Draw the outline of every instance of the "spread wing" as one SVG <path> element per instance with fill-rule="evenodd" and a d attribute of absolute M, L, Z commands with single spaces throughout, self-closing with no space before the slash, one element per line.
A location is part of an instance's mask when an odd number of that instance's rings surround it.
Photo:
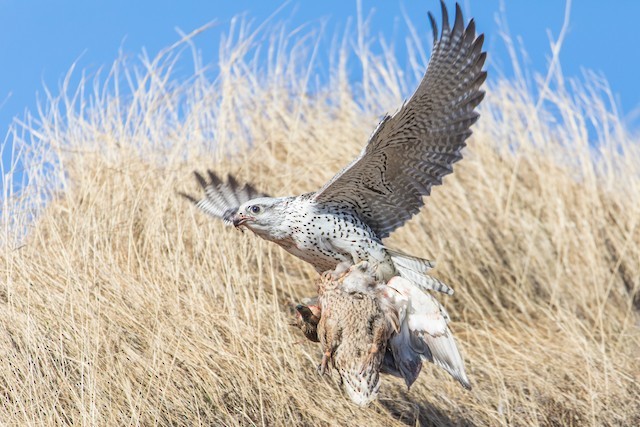
<path fill-rule="evenodd" d="M 435 19 L 429 14 L 434 36 L 434 44 L 427 71 L 413 96 L 395 115 L 384 118 L 357 159 L 340 172 L 314 195 L 317 202 L 337 202 L 351 206 L 381 239 L 386 237 L 418 212 L 424 204 L 422 197 L 430 194 L 432 185 L 441 185 L 443 177 L 453 171 L 452 164 L 462 158 L 461 151 L 471 133 L 470 127 L 480 116 L 474 109 L 483 100 L 484 92 L 479 90 L 487 75 L 482 69 L 487 54 L 482 51 L 483 35 L 476 37 L 473 19 L 465 29 L 460 7 L 456 4 L 455 25 L 450 29 L 447 9 L 442 1 L 443 27 L 439 39 Z"/>
<path fill-rule="evenodd" d="M 182 192 L 180 194 L 192 202 L 199 208 L 205 212 L 215 217 L 223 219 L 225 223 L 230 224 L 232 218 L 242 204 L 250 200 L 260 197 L 267 197 L 267 195 L 257 191 L 251 184 L 240 185 L 233 176 L 229 174 L 226 182 L 222 181 L 213 171 L 208 171 L 209 182 L 195 170 L 194 174 L 205 193 L 205 198 L 199 199 Z"/>
<path fill-rule="evenodd" d="M 422 359 L 431 362 L 443 368 L 466 388 L 471 390 L 471 385 L 465 371 L 465 366 L 452 333 L 448 326 L 450 318 L 443 306 L 429 293 L 423 292 L 410 281 L 401 277 L 394 277 L 386 283 L 388 287 L 394 289 L 396 293 L 388 292 L 389 301 L 398 311 L 401 324 L 399 333 L 394 335 L 389 342 L 394 358 L 396 367 L 408 386 L 414 382 L 420 371 Z"/>

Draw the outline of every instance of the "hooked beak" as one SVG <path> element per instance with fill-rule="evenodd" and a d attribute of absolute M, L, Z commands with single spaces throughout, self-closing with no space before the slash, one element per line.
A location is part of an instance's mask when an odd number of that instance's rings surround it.
<path fill-rule="evenodd" d="M 243 225 L 249 220 L 253 218 L 247 216 L 243 214 L 235 214 L 232 220 L 234 227 L 238 228 Z"/>

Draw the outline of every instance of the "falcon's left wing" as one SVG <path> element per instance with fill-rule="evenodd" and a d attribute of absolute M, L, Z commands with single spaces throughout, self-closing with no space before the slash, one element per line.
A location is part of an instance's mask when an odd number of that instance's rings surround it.
<path fill-rule="evenodd" d="M 268 196 L 258 191 L 251 184 L 240 185 L 233 176 L 229 174 L 226 183 L 222 180 L 213 172 L 208 170 L 209 182 L 201 175 L 196 171 L 194 174 L 197 180 L 205 192 L 205 197 L 201 199 L 197 199 L 190 195 L 180 192 L 181 195 L 191 201 L 199 208 L 210 215 L 223 219 L 226 224 L 230 224 L 233 217 L 241 205 L 246 202 L 255 198 Z"/>
<path fill-rule="evenodd" d="M 482 69 L 487 54 L 482 51 L 483 35 L 476 37 L 473 19 L 465 29 L 460 7 L 456 4 L 455 25 L 450 29 L 447 9 L 442 1 L 443 28 L 439 39 L 434 18 L 429 14 L 434 34 L 434 44 L 429 64 L 423 80 L 411 98 L 395 115 L 384 118 L 357 159 L 339 173 L 314 195 L 317 202 L 337 202 L 351 206 L 381 239 L 386 237 L 418 212 L 424 204 L 422 197 L 430 194 L 431 186 L 441 184 L 444 176 L 452 172 L 452 164 L 463 158 L 460 151 L 465 145 L 465 140 L 471 135 L 470 126 L 478 119 L 478 113 L 473 110 L 483 100 L 484 92 L 479 90 L 487 75 Z"/>

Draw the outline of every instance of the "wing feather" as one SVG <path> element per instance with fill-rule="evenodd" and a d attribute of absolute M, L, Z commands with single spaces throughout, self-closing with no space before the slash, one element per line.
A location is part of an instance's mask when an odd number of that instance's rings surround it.
<path fill-rule="evenodd" d="M 476 36 L 473 19 L 465 28 L 461 9 L 457 3 L 453 29 L 449 24 L 449 16 L 445 5 L 441 1 L 443 21 L 439 38 L 437 24 L 433 16 L 429 14 L 434 36 L 434 44 L 430 61 L 422 81 L 412 96 L 394 116 L 386 115 L 373 133 L 368 143 L 357 158 L 334 177 L 313 196 L 317 202 L 336 202 L 353 208 L 381 238 L 386 237 L 418 212 L 424 204 L 422 197 L 430 194 L 432 186 L 442 184 L 442 178 L 453 171 L 452 165 L 462 158 L 461 151 L 471 133 L 470 127 L 476 122 L 479 116 L 475 109 L 485 94 L 480 88 L 486 78 L 486 72 L 482 70 L 487 55 L 482 50 L 484 35 Z"/>
<path fill-rule="evenodd" d="M 229 225 L 233 216 L 241 205 L 250 200 L 260 197 L 267 197 L 267 195 L 258 191 L 250 184 L 240 185 L 235 177 L 230 174 L 227 177 L 226 182 L 221 179 L 212 171 L 208 169 L 207 174 L 210 180 L 208 181 L 198 172 L 194 170 L 194 176 L 204 191 L 205 197 L 200 199 L 185 193 L 179 193 L 189 200 L 206 213 L 223 220 Z"/>

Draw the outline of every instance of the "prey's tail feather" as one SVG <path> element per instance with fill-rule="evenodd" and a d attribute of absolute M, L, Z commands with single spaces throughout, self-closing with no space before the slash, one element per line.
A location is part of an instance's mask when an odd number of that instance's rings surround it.
<path fill-rule="evenodd" d="M 453 289 L 439 280 L 431 276 L 426 273 L 435 266 L 434 262 L 402 253 L 397 251 L 386 248 L 396 268 L 401 276 L 411 281 L 423 290 L 432 290 L 444 293 L 450 295 L 454 293 Z"/>

